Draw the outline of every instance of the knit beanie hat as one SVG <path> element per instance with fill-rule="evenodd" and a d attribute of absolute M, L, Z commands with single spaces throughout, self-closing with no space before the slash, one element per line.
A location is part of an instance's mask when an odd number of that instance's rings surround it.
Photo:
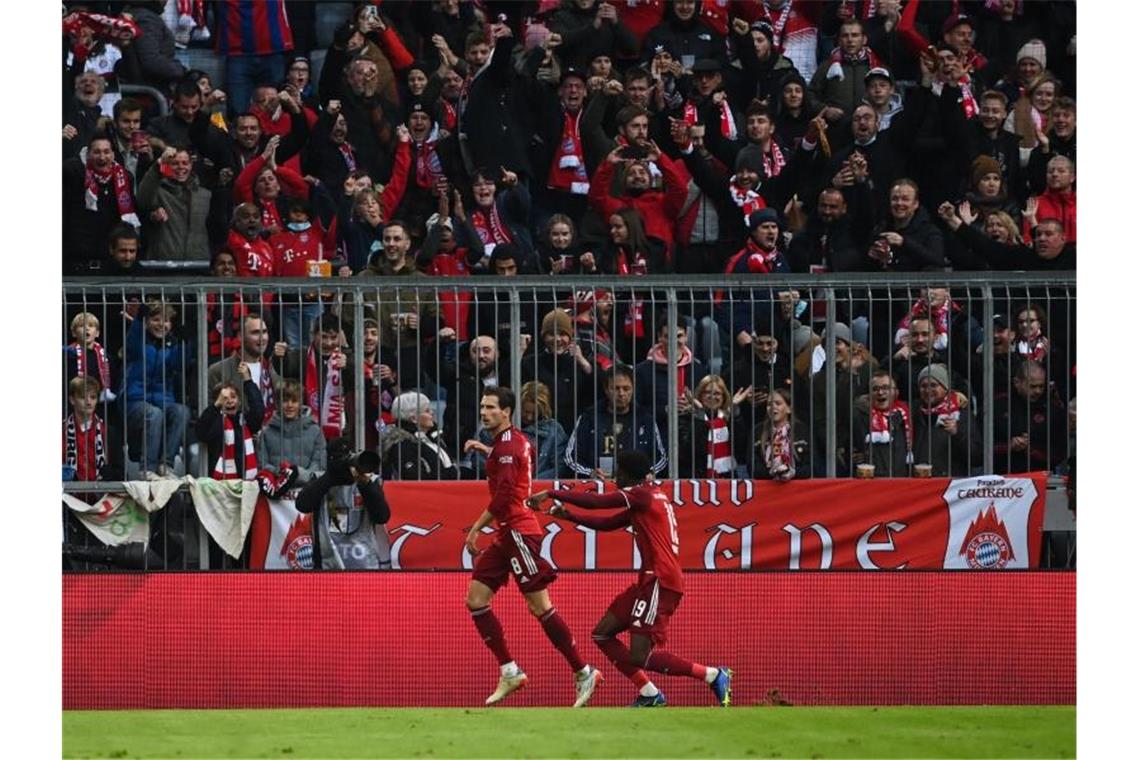
<path fill-rule="evenodd" d="M 1000 177 L 1002 173 L 1000 165 L 994 158 L 988 155 L 978 155 L 971 164 L 971 188 L 975 188 L 981 179 L 987 174 L 996 174 Z"/>
<path fill-rule="evenodd" d="M 801 324 L 796 320 L 792 320 L 792 350 L 793 356 L 800 354 L 810 343 L 813 336 L 813 332 L 809 326 Z"/>
<path fill-rule="evenodd" d="M 852 340 L 851 331 L 847 325 L 840 322 L 835 322 L 833 331 L 835 339 L 837 342 L 841 341 L 851 346 Z M 826 338 L 826 332 L 825 330 L 824 338 Z"/>
<path fill-rule="evenodd" d="M 563 310 L 556 308 L 547 313 L 544 317 L 541 324 L 541 331 L 543 335 L 564 333 L 572 336 L 574 332 L 570 315 Z"/>
<path fill-rule="evenodd" d="M 767 38 L 770 45 L 774 44 L 774 29 L 768 22 L 761 20 L 756 20 L 750 26 L 750 31 L 757 31 L 764 35 Z"/>
<path fill-rule="evenodd" d="M 1016 60 L 1019 63 L 1022 59 L 1029 58 L 1038 62 L 1043 69 L 1046 68 L 1047 57 L 1045 44 L 1040 39 L 1032 39 L 1026 43 L 1018 50 Z"/>
<path fill-rule="evenodd" d="M 922 369 L 918 374 L 917 379 L 919 383 L 924 377 L 929 377 L 937 382 L 949 391 L 950 385 L 949 375 L 945 366 L 941 364 L 932 364 Z"/>
<path fill-rule="evenodd" d="M 766 206 L 766 208 L 755 211 L 750 214 L 748 218 L 748 223 L 749 231 L 753 231 L 762 224 L 767 222 L 776 223 L 779 227 L 779 217 L 775 209 Z"/>

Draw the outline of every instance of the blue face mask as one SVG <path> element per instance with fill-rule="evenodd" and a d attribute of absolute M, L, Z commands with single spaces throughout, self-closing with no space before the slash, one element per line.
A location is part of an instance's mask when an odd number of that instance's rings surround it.
<path fill-rule="evenodd" d="M 311 226 L 311 222 L 288 222 L 286 225 L 289 230 L 296 232 L 300 232 L 308 230 Z"/>

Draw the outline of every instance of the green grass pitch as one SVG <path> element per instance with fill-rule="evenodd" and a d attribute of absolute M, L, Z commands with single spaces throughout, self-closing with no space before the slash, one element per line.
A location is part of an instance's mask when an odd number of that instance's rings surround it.
<path fill-rule="evenodd" d="M 1004 707 L 777 707 L 632 709 L 628 708 L 544 709 L 380 709 L 358 708 L 248 710 L 67 711 L 63 712 L 63 758 L 335 758 L 391 757 L 678 758 L 697 757 L 772 758 L 1073 758 L 1076 750 L 1075 706 L 1012 706 Z"/>

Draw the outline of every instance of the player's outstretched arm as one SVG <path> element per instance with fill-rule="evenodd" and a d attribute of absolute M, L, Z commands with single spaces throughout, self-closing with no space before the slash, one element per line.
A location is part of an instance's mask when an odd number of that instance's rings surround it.
<path fill-rule="evenodd" d="M 630 512 L 626 510 L 610 515 L 602 516 L 588 515 L 576 513 L 564 507 L 555 506 L 549 513 L 580 525 L 600 531 L 611 531 L 623 529 L 631 524 Z"/>
<path fill-rule="evenodd" d="M 570 491 L 559 491 L 554 498 L 587 509 L 610 509 L 622 507 L 630 507 L 626 494 L 621 490 L 602 494 Z"/>

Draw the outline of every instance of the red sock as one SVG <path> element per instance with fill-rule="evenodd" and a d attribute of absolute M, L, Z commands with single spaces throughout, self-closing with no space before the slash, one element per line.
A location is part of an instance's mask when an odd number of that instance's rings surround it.
<path fill-rule="evenodd" d="M 612 637 L 594 637 L 594 642 L 603 653 L 619 671 L 633 682 L 639 689 L 651 681 L 643 670 L 632 664 L 629 650 L 619 639 Z"/>
<path fill-rule="evenodd" d="M 706 676 L 708 670 L 705 666 L 694 663 L 668 652 L 654 649 L 649 655 L 645 664 L 645 668 L 652 671 L 670 675 L 688 676 L 694 678 L 703 680 Z"/>
<path fill-rule="evenodd" d="M 471 610 L 472 619 L 483 641 L 495 656 L 501 666 L 513 660 L 509 654 L 501 625 L 491 608 L 489 606 Z"/>
<path fill-rule="evenodd" d="M 586 664 L 578 652 L 573 634 L 554 608 L 552 608 L 539 618 L 544 631 L 554 646 L 563 656 L 575 672 L 580 671 Z"/>

